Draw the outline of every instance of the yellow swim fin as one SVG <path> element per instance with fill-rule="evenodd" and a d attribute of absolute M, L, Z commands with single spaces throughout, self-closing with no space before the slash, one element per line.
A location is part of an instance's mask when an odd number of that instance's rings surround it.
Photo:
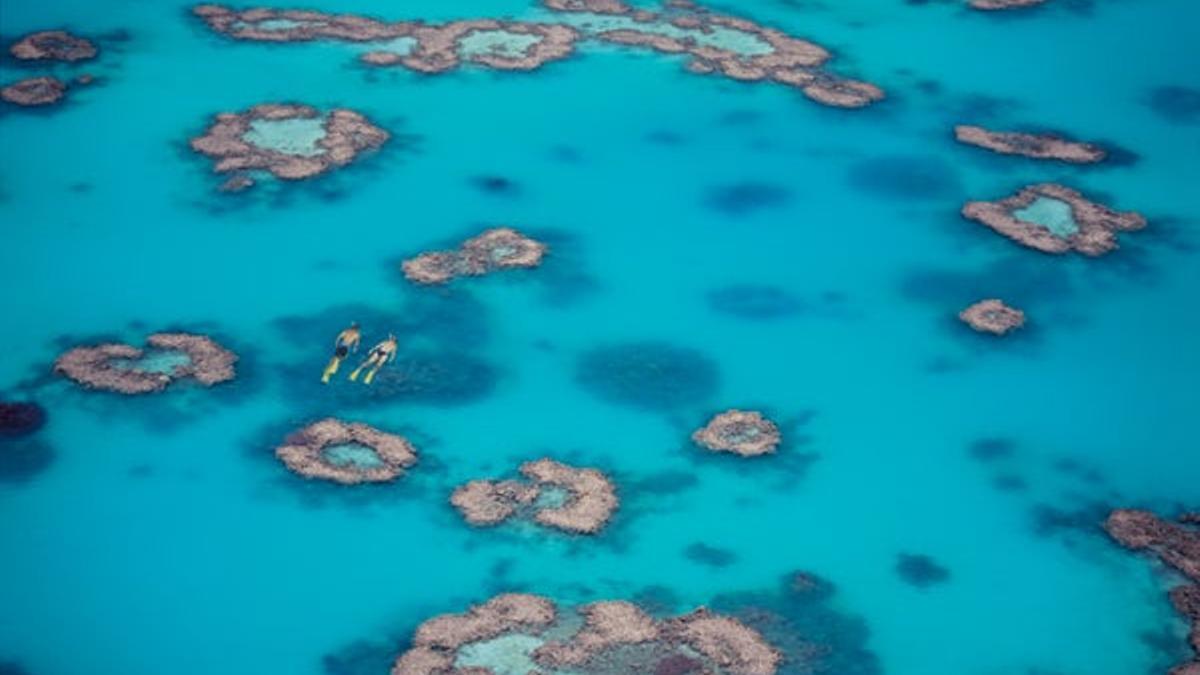
<path fill-rule="evenodd" d="M 375 375 L 378 371 L 378 369 L 375 369 L 368 372 L 364 379 L 364 384 L 371 384 Z"/>
<path fill-rule="evenodd" d="M 358 376 L 362 369 L 361 365 L 360 367 L 356 369 L 350 374 L 349 379 L 351 381 L 357 381 Z"/>
<path fill-rule="evenodd" d="M 322 379 L 322 383 L 328 383 L 331 377 L 338 371 L 340 364 L 340 358 L 334 357 L 327 366 L 323 374 Z"/>

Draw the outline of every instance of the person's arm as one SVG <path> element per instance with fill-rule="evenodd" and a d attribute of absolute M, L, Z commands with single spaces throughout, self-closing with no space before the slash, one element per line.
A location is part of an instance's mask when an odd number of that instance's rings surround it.
<path fill-rule="evenodd" d="M 357 353 L 358 351 L 361 340 L 361 336 L 357 334 L 353 340 L 351 348 L 354 353 Z"/>
<path fill-rule="evenodd" d="M 397 356 L 398 350 L 394 349 L 390 352 L 388 359 L 389 362 L 394 362 Z"/>

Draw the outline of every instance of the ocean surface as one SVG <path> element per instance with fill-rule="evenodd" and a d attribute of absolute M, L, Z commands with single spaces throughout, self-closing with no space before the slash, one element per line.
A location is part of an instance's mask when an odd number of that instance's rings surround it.
<path fill-rule="evenodd" d="M 690 75 L 680 58 L 594 45 L 528 75 L 468 68 L 434 77 L 357 66 L 351 45 L 235 43 L 211 32 L 179 1 L 0 0 L 4 44 L 31 30 L 61 27 L 98 40 L 100 58 L 79 66 L 32 67 L 3 57 L 0 83 L 49 72 L 98 76 L 51 110 L 0 110 L 0 312 L 4 317 L 0 398 L 41 403 L 49 421 L 35 436 L 41 459 L 0 473 L 0 662 L 29 675 L 383 674 L 420 621 L 508 590 L 528 590 L 568 602 L 653 597 L 675 611 L 776 589 L 792 571 L 812 572 L 837 587 L 808 627 L 836 655 L 820 672 L 915 675 L 1120 675 L 1163 672 L 1186 654 L 1185 627 L 1169 607 L 1163 573 L 1111 545 L 1098 526 L 1109 508 L 1199 506 L 1200 210 L 1200 114 L 1160 88 L 1200 86 L 1200 5 L 1191 0 L 1052 0 L 1041 10 L 1000 15 L 969 11 L 958 2 L 742 0 L 712 6 L 830 47 L 835 72 L 879 83 L 889 99 L 862 111 L 824 108 L 786 87 Z M 380 151 L 326 177 L 223 195 L 210 161 L 187 148 L 216 114 L 276 100 L 355 108 L 394 135 Z M 616 480 L 623 506 L 600 536 L 580 539 L 528 528 L 471 529 L 446 501 L 460 482 L 511 474 L 522 461 L 544 456 L 605 470 Z M 207 332 L 242 355 L 235 383 L 133 398 L 85 391 L 49 371 L 58 352 L 103 337 L 139 344 L 147 333 L 171 328 Z M 1021 247 L 957 214 L 966 199 L 995 199 L 1035 181 L 1060 181 L 1151 222 L 1107 257 L 1048 256 Z M 321 485 L 289 474 L 271 453 L 291 429 L 332 414 L 408 435 L 422 459 L 404 479 L 384 487 Z M 542 268 L 417 288 L 399 274 L 399 261 L 505 223 L 550 243 Z M 318 381 L 336 333 L 357 319 L 368 346 L 395 331 L 403 360 L 433 364 L 422 387 L 391 400 L 366 400 L 342 374 L 325 388 Z M 1124 160 L 1086 169 L 994 155 L 953 142 L 953 124 L 1055 129 L 1129 151 Z M 776 456 L 755 461 L 706 456 L 687 440 L 715 411 L 757 408 L 781 423 L 785 442 Z M 398 19 L 546 16 L 522 0 L 305 0 L 304 7 Z M 1028 328 L 1000 341 L 971 333 L 954 315 L 982 297 L 1001 297 L 1029 313 Z M 671 381 L 621 382 L 623 367 L 649 353 L 677 365 Z M 922 586 L 896 572 L 899 555 L 927 556 L 948 573 Z M 613 385 L 639 392 L 625 401 L 611 396 Z"/>

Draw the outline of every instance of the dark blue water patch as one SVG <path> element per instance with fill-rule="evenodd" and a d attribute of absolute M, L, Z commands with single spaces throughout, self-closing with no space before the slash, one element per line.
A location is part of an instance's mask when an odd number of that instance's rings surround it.
<path fill-rule="evenodd" d="M 722 113 L 717 120 L 717 124 L 721 126 L 748 126 L 756 124 L 764 118 L 764 114 L 761 111 L 748 109 L 736 109 Z"/>
<path fill-rule="evenodd" d="M 40 430 L 46 424 L 46 412 L 41 406 L 34 402 L 22 401 L 0 401 L 0 440 L 28 436 Z"/>
<path fill-rule="evenodd" d="M 1012 457 L 1015 452 L 1016 444 L 1012 439 L 999 437 L 986 437 L 973 441 L 968 448 L 968 453 L 973 459 L 985 463 Z"/>
<path fill-rule="evenodd" d="M 838 601 L 836 587 L 830 582 L 812 573 L 796 572 L 785 575 L 775 589 L 758 591 L 726 593 L 715 597 L 710 605 L 714 611 L 730 615 L 758 631 L 771 644 L 783 652 L 785 659 L 778 670 L 778 675 L 810 675 L 815 672 L 842 675 L 880 675 L 883 671 L 879 658 L 868 648 L 870 632 L 865 619 L 842 610 Z"/>
<path fill-rule="evenodd" d="M 1153 664 L 1145 670 L 1145 675 L 1160 675 L 1165 672 L 1171 673 L 1173 668 L 1179 664 L 1189 662 L 1195 656 L 1185 640 L 1180 639 L 1178 633 L 1171 627 L 1165 626 L 1156 631 L 1144 631 L 1138 634 L 1138 640 L 1147 646 L 1155 656 Z"/>
<path fill-rule="evenodd" d="M 767 320 L 778 319 L 798 315 L 806 309 L 806 304 L 798 295 L 780 287 L 754 284 L 736 284 L 708 291 L 706 297 L 709 307 L 714 311 L 749 320 Z"/>
<path fill-rule="evenodd" d="M 696 542 L 683 549 L 683 556 L 694 563 L 715 568 L 726 568 L 736 563 L 738 559 L 737 553 L 729 549 L 711 546 L 703 542 Z"/>
<path fill-rule="evenodd" d="M 30 675 L 28 670 L 27 670 L 18 662 L 10 660 L 0 661 L 0 675 Z"/>
<path fill-rule="evenodd" d="M 155 472 L 155 468 L 151 465 L 146 463 L 142 463 L 130 467 L 126 473 L 130 478 L 141 479 L 145 479 L 154 476 Z"/>
<path fill-rule="evenodd" d="M 668 147 L 675 147 L 685 145 L 688 141 L 683 135 L 667 130 L 654 130 L 645 134 L 644 139 L 649 144 Z"/>
<path fill-rule="evenodd" d="M 998 474 L 992 478 L 991 484 L 997 491 L 1009 493 L 1023 492 L 1028 489 L 1028 485 L 1024 478 L 1011 474 Z"/>
<path fill-rule="evenodd" d="M 547 245 L 548 253 L 542 265 L 529 276 L 540 285 L 540 300 L 547 307 L 557 309 L 573 307 L 585 301 L 601 290 L 601 284 L 590 268 L 581 238 L 568 230 L 554 228 L 533 228 L 527 234 Z"/>
<path fill-rule="evenodd" d="M 1167 85 L 1153 88 L 1148 94 L 1145 101 L 1151 110 L 1163 120 L 1172 124 L 1200 124 L 1200 88 L 1176 85 Z"/>
<path fill-rule="evenodd" d="M 897 575 L 907 584 L 920 589 L 948 582 L 951 576 L 950 571 L 928 555 L 907 553 L 899 553 L 894 568 Z"/>
<path fill-rule="evenodd" d="M 389 672 L 395 660 L 401 652 L 397 647 L 403 640 L 370 641 L 366 640 L 358 640 L 325 655 L 321 659 L 322 672 L 328 675 L 380 675 Z"/>
<path fill-rule="evenodd" d="M 1069 536 L 1080 534 L 1093 535 L 1102 534 L 1101 526 L 1112 510 L 1112 506 L 1107 501 L 1089 500 L 1080 502 L 1068 507 L 1064 507 L 1041 503 L 1032 505 L 1030 513 L 1032 532 L 1040 537 Z"/>
<path fill-rule="evenodd" d="M 1076 295 L 1076 289 L 1062 260 L 1031 251 L 998 259 L 982 267 L 967 269 L 959 269 L 932 267 L 912 269 L 903 275 L 899 283 L 900 294 L 906 299 L 944 308 L 952 317 L 971 304 L 983 298 L 1001 298 L 1010 305 L 1025 310 L 1032 308 L 1057 308 L 1055 320 L 1064 323 L 1072 318 L 1064 314 L 1060 305 L 1070 302 Z"/>
<path fill-rule="evenodd" d="M 698 350 L 661 341 L 645 341 L 596 347 L 578 356 L 575 372 L 575 383 L 593 395 L 610 403 L 655 411 L 668 411 L 704 402 L 712 397 L 719 388 L 720 376 L 716 362 Z"/>
<path fill-rule="evenodd" d="M 950 164 L 935 155 L 889 155 L 863 160 L 852 165 L 847 174 L 847 182 L 852 188 L 878 198 L 903 201 L 955 201 L 961 199 L 963 191 L 958 175 Z"/>
<path fill-rule="evenodd" d="M 550 158 L 560 163 L 567 164 L 579 164 L 583 162 L 584 158 L 582 151 L 575 147 L 570 145 L 558 145 L 551 148 L 549 152 Z"/>
<path fill-rule="evenodd" d="M 68 191 L 75 194 L 86 194 L 91 192 L 94 188 L 92 183 L 85 181 L 72 182 L 67 187 Z"/>
<path fill-rule="evenodd" d="M 1057 460 L 1053 463 L 1053 467 L 1057 472 L 1074 477 L 1083 482 L 1095 485 L 1105 484 L 1107 482 L 1103 472 L 1093 466 L 1087 464 L 1081 460 L 1075 458 L 1065 457 Z"/>
<path fill-rule="evenodd" d="M 628 496 L 636 498 L 641 495 L 658 496 L 670 496 L 679 494 L 696 488 L 700 482 L 692 471 L 665 470 L 658 472 L 639 476 L 621 481 L 622 491 Z"/>
<path fill-rule="evenodd" d="M 320 362 L 316 369 L 321 370 L 333 352 L 335 336 L 353 322 L 360 324 L 363 336 L 359 352 L 343 362 L 343 367 L 356 362 L 356 358 L 364 356 L 370 347 L 394 333 L 403 345 L 419 342 L 427 342 L 445 349 L 471 349 L 487 344 L 490 340 L 492 332 L 489 308 L 467 290 L 451 286 L 432 288 L 413 288 L 406 283 L 401 289 L 403 299 L 394 310 L 361 304 L 336 305 L 310 315 L 290 315 L 274 319 L 271 324 L 288 344 L 312 354 L 310 358 Z"/>
<path fill-rule="evenodd" d="M 760 211 L 784 207 L 793 200 L 793 193 L 789 188 L 776 184 L 749 180 L 730 184 L 713 186 L 707 189 L 704 199 L 705 205 L 716 212 L 729 217 L 749 215 Z"/>
<path fill-rule="evenodd" d="M 491 174 L 473 176 L 468 182 L 472 187 L 486 195 L 510 198 L 520 196 L 522 191 L 520 185 L 515 181 L 503 176 Z"/>
<path fill-rule="evenodd" d="M 56 452 L 49 443 L 38 439 L 24 438 L 0 440 L 0 484 L 25 484 L 45 471 L 55 462 Z"/>

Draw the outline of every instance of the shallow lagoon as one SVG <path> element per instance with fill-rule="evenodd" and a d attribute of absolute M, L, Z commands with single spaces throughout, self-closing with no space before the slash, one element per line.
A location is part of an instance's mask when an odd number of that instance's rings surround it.
<path fill-rule="evenodd" d="M 236 45 L 205 32 L 175 3 L 0 2 L 5 36 L 47 26 L 131 34 L 86 69 L 106 78 L 48 115 L 7 111 L 0 119 L 0 143 L 10 158 L 0 163 L 1 267 L 21 291 L 0 296 L 9 324 L 0 388 L 34 396 L 51 414 L 39 436 L 54 458 L 28 481 L 0 483 L 0 566 L 0 655 L 35 674 L 122 673 L 324 673 L 327 658 L 362 640 L 396 654 L 418 621 L 517 587 L 576 602 L 668 588 L 682 611 L 727 592 L 773 589 L 782 573 L 805 568 L 836 582 L 835 610 L 861 618 L 881 670 L 899 674 L 1160 672 L 1182 649 L 1182 631 L 1149 564 L 1116 552 L 1094 533 L 1092 503 L 1196 504 L 1197 314 L 1184 312 L 1200 289 L 1193 190 L 1200 128 L 1160 116 L 1146 103 L 1153 87 L 1187 84 L 1200 65 L 1189 37 L 1196 6 L 1183 0 L 1095 1 L 1084 14 L 1063 6 L 1018 17 L 982 17 L 951 4 L 850 0 L 817 8 L 762 1 L 739 4 L 737 12 L 837 48 L 836 70 L 878 81 L 893 98 L 860 114 L 822 108 L 785 89 L 690 76 L 677 59 L 604 47 L 529 75 L 467 71 L 434 78 L 348 65 L 342 45 Z M 271 100 L 356 108 L 390 130 L 417 137 L 317 182 L 269 194 L 215 195 L 208 165 L 184 150 L 213 114 Z M 248 347 L 244 381 L 200 397 L 183 424 L 158 425 L 164 400 L 97 398 L 42 376 L 66 340 L 144 330 L 197 325 Z M 452 486 L 548 453 L 615 473 L 624 507 L 601 540 L 576 542 L 537 529 L 470 531 L 444 501 Z M 1041 257 L 955 215 L 963 200 L 1010 194 L 1023 183 L 1057 179 L 1147 214 L 1152 224 L 1103 260 Z M 463 353 L 494 366 L 499 378 L 485 395 L 362 406 L 345 379 L 300 400 L 297 367 L 318 379 L 335 332 L 357 317 L 371 342 L 402 326 L 402 350 Z M 398 486 L 353 497 L 291 477 L 270 455 L 281 434 L 313 416 L 335 413 L 412 435 L 422 460 Z M 538 272 L 467 281 L 439 294 L 425 326 L 410 325 L 414 300 L 431 301 L 399 279 L 398 259 L 475 235 L 481 224 L 507 223 L 548 236 L 555 256 Z M 667 409 L 621 405 L 581 387 L 575 376 L 583 357 L 601 347 L 650 341 L 696 350 L 715 365 L 716 382 Z M 963 122 L 1054 125 L 1082 138 L 1111 138 L 1141 155 L 1135 166 L 1092 170 L 1010 161 L 953 144 L 949 128 Z M 780 463 L 735 464 L 699 455 L 685 441 L 714 411 L 758 405 L 784 426 Z M 317 7 L 391 18 L 536 15 L 526 3 L 496 0 L 460 4 L 323 0 Z M 1030 311 L 1032 330 L 1012 342 L 982 341 L 953 322 L 954 312 L 990 292 Z M 861 190 L 850 177 L 858 167 L 901 156 L 948 168 L 955 180 L 936 189 Z M 768 322 L 711 310 L 712 293 L 747 283 L 781 288 L 806 302 Z M 899 553 L 931 555 L 952 574 L 946 583 L 917 590 L 894 573 Z M 696 542 L 737 552 L 737 562 L 717 570 L 683 554 Z M 524 188 L 515 197 L 480 193 L 471 177 L 500 174 Z M 739 210 L 713 208 L 713 194 L 783 194 Z M 983 438 L 1006 438 L 1012 453 L 987 463 L 968 450 Z M 1102 69 L 1120 38 L 1139 56 Z M 1065 457 L 1086 466 L 1098 480 L 1060 468 Z M 775 190 L 727 190 L 752 183 Z"/>

